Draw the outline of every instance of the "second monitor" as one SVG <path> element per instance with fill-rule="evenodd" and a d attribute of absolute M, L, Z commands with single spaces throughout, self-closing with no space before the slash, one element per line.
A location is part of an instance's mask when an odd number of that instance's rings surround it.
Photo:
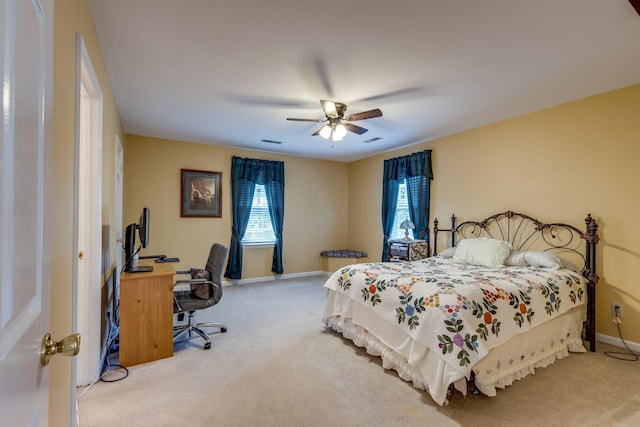
<path fill-rule="evenodd" d="M 153 271 L 153 266 L 137 266 L 136 257 L 141 248 L 146 248 L 149 243 L 150 219 L 150 210 L 146 207 L 144 207 L 137 223 L 129 224 L 126 229 L 125 236 L 125 266 L 124 270 L 131 273 L 142 272 L 149 272 Z M 140 241 L 140 245 L 137 249 L 135 246 L 136 240 L 136 229 Z"/>

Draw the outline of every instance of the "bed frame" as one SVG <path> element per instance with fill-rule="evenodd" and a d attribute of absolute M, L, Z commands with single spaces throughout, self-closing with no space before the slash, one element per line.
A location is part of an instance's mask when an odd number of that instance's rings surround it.
<path fill-rule="evenodd" d="M 458 239 L 485 237 L 503 240 L 511 244 L 513 249 L 519 251 L 526 251 L 530 250 L 554 252 L 569 257 L 571 261 L 576 260 L 583 265 L 581 272 L 587 281 L 587 319 L 585 327 L 585 340 L 589 341 L 589 348 L 592 353 L 596 351 L 595 335 L 596 331 L 596 313 L 595 288 L 599 278 L 596 272 L 596 246 L 599 240 L 597 233 L 598 225 L 589 213 L 585 219 L 586 231 L 580 229 L 571 225 L 562 223 L 543 223 L 527 215 L 511 211 L 507 211 L 490 216 L 481 221 L 466 221 L 458 224 L 454 214 L 451 218 L 451 228 L 447 229 L 438 228 L 438 219 L 434 219 L 433 238 L 433 256 L 438 254 L 438 232 L 449 232 L 451 239 L 451 247 L 454 247 Z"/>

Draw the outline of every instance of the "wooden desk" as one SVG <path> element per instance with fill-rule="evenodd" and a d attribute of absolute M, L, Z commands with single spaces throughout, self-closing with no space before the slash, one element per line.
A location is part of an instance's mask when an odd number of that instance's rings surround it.
<path fill-rule="evenodd" d="M 139 265 L 154 265 L 154 271 L 145 273 L 123 273 L 120 279 L 120 335 L 119 364 L 125 367 L 173 356 L 173 287 L 175 270 L 172 263 L 156 263 L 151 260 L 142 260 Z"/>

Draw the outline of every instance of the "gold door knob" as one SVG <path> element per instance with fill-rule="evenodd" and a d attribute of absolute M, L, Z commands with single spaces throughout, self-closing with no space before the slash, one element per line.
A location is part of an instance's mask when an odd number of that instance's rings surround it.
<path fill-rule="evenodd" d="M 84 258 L 84 252 L 80 251 L 78 254 L 78 258 L 81 260 L 85 259 Z"/>
<path fill-rule="evenodd" d="M 51 357 L 56 354 L 61 354 L 67 356 L 75 356 L 79 353 L 80 347 L 80 333 L 71 334 L 59 342 L 52 341 L 50 333 L 46 333 L 43 338 L 40 353 L 41 366 L 47 366 Z"/>

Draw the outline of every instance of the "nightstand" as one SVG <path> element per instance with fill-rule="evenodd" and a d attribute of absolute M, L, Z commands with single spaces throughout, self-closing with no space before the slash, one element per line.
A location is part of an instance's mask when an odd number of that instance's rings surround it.
<path fill-rule="evenodd" d="M 423 240 L 413 240 L 409 241 L 399 240 L 389 240 L 389 257 L 390 261 L 411 261 L 423 259 L 429 257 L 429 245 L 427 241 Z"/>

